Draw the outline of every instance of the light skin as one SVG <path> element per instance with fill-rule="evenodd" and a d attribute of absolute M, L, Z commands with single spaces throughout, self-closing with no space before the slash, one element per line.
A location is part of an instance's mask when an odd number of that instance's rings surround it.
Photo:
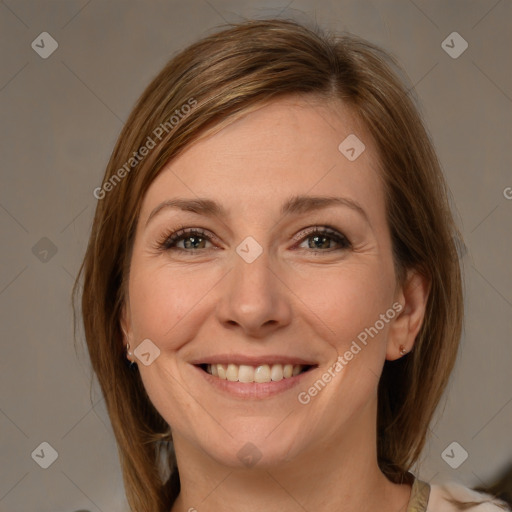
<path fill-rule="evenodd" d="M 132 352 L 142 340 L 150 339 L 161 353 L 148 367 L 136 360 L 149 398 L 172 429 L 182 487 L 172 512 L 197 511 L 356 511 L 405 512 L 410 495 L 410 486 L 391 483 L 378 468 L 376 446 L 377 385 L 385 360 L 399 359 L 401 345 L 410 351 L 423 320 L 428 292 L 428 281 L 410 270 L 404 283 L 397 284 L 376 149 L 367 131 L 347 107 L 336 102 L 295 96 L 274 101 L 248 114 L 214 134 L 197 141 L 166 166 L 150 186 L 143 200 L 136 232 L 122 325 Z M 219 391 L 190 363 L 219 354 L 265 355 L 278 354 L 313 361 L 316 367 L 301 376 L 300 384 L 267 398 L 241 398 Z M 308 404 L 299 403 L 297 394 L 308 390 L 347 351 L 360 332 L 371 326 L 398 301 L 404 309 L 387 323 Z M 293 196 L 344 197 L 359 205 L 364 214 L 346 204 L 281 214 L 281 206 Z M 177 199 L 209 199 L 220 204 L 228 213 L 225 217 L 165 207 L 150 215 L 162 202 Z M 354 132 L 367 148 L 355 161 L 350 161 L 337 149 L 341 141 Z M 158 241 L 181 228 L 202 228 L 208 237 L 187 234 L 169 250 L 156 249 Z M 249 264 L 235 250 L 250 235 L 264 251 Z M 329 226 L 342 236 L 341 243 L 331 235 L 307 232 L 313 227 Z M 251 466 L 238 455 L 243 447 L 262 458 Z"/>

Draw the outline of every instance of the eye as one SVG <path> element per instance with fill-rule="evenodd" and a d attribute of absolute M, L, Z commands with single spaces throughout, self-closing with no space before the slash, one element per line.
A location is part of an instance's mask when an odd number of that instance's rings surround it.
<path fill-rule="evenodd" d="M 351 244 L 347 237 L 338 231 L 328 226 L 314 226 L 306 229 L 306 233 L 303 232 L 293 238 L 306 241 L 307 245 L 306 249 L 312 249 L 312 252 L 330 252 L 336 250 L 345 250 L 351 247 Z M 332 247 L 333 242 L 339 245 L 338 249 Z M 302 246 L 304 242 L 302 242 L 298 247 L 305 248 L 300 246 Z"/>
<path fill-rule="evenodd" d="M 167 234 L 157 242 L 157 248 L 161 250 L 175 250 L 187 252 L 196 252 L 196 250 L 212 249 L 204 245 L 216 238 L 201 228 L 182 228 L 177 231 Z M 183 242 L 183 247 L 178 245 Z"/>
<path fill-rule="evenodd" d="M 164 235 L 156 244 L 156 248 L 161 251 L 168 251 L 172 250 L 187 253 L 191 253 L 213 249 L 213 247 L 208 247 L 207 244 L 212 244 L 212 240 L 216 240 L 215 236 L 201 228 L 182 228 L 178 230 Z M 347 237 L 338 231 L 328 226 L 313 226 L 295 236 L 294 239 L 300 241 L 299 248 L 312 250 L 307 252 L 319 253 L 331 252 L 337 250 L 345 250 L 351 247 L 351 244 Z M 302 247 L 305 241 L 307 241 L 307 247 Z M 331 246 L 337 244 L 338 248 Z M 181 247 L 178 245 L 184 243 Z"/>

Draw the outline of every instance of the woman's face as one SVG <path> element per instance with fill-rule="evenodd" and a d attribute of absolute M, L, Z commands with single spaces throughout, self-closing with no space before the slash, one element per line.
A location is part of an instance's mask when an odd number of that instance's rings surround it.
<path fill-rule="evenodd" d="M 276 463 L 315 452 L 320 444 L 339 443 L 374 433 L 377 385 L 384 361 L 396 353 L 392 338 L 399 307 L 389 231 L 386 220 L 383 186 L 378 177 L 377 152 L 368 134 L 344 105 L 297 98 L 280 99 L 250 113 L 215 134 L 198 141 L 165 167 L 145 194 L 136 232 L 123 323 L 150 400 L 172 429 L 177 449 L 202 450 L 216 461 L 229 466 Z"/>

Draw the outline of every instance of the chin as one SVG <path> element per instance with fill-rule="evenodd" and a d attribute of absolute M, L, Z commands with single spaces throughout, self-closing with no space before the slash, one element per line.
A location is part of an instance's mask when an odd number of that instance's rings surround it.
<path fill-rule="evenodd" d="M 232 424 L 240 426 L 238 432 L 231 437 L 224 435 L 217 439 L 209 436 L 204 436 L 211 441 L 210 445 L 201 447 L 220 464 L 229 467 L 241 469 L 269 469 L 287 463 L 297 456 L 307 444 L 300 434 L 299 428 L 291 428 L 285 424 L 287 420 L 282 418 L 278 421 L 274 419 L 264 421 L 258 420 L 260 424 L 256 425 L 254 419 L 245 418 L 252 428 L 243 428 L 239 421 Z"/>

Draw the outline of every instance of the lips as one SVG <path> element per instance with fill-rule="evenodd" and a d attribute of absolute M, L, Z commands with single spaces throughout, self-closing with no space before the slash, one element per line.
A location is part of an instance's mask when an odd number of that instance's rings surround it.
<path fill-rule="evenodd" d="M 195 364 L 190 366 L 196 375 L 212 389 L 231 399 L 245 400 L 249 399 L 254 400 L 268 399 L 275 396 L 283 394 L 287 391 L 300 386 L 304 379 L 308 378 L 309 372 L 314 370 L 319 365 L 304 365 L 302 372 L 297 375 L 293 375 L 293 368 L 291 377 L 284 377 L 280 380 L 265 382 L 255 382 L 257 381 L 242 382 L 238 380 L 232 381 L 220 378 L 207 372 L 208 364 Z M 262 363 L 254 367 L 264 366 Z M 229 364 L 225 364 L 227 370 Z M 215 363 L 218 365 L 223 363 Z"/>

